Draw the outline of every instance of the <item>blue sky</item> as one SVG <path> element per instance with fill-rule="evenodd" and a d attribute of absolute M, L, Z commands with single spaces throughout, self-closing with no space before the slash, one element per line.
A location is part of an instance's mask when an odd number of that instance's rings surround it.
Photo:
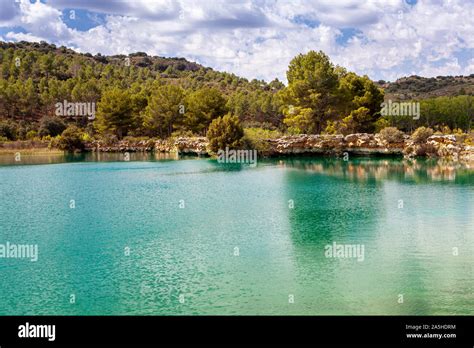
<path fill-rule="evenodd" d="M 459 0 L 444 1 L 438 0 L 344 0 L 240 0 L 136 0 L 132 1 L 116 0 L 0 0 L 0 39 L 6 41 L 45 41 L 69 47 L 81 52 L 109 54 L 125 54 L 142 50 L 152 55 L 184 57 L 215 69 L 229 71 L 248 78 L 271 80 L 276 77 L 284 81 L 288 63 L 295 55 L 312 50 L 323 50 L 334 62 L 360 74 L 367 74 L 373 79 L 394 80 L 399 77 L 415 74 L 423 76 L 474 74 L 474 2 Z"/>

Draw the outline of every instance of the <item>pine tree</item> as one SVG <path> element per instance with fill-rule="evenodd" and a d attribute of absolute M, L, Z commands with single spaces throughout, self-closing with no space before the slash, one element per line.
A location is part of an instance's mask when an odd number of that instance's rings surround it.
<path fill-rule="evenodd" d="M 102 133 L 111 133 L 115 135 L 120 139 L 128 134 L 129 131 L 133 130 L 134 121 L 132 115 L 132 111 L 130 93 L 126 90 L 122 90 L 119 88 L 115 87 L 105 91 L 102 96 L 101 100 L 98 105 L 97 116 L 95 121 L 95 125 L 98 131 Z"/>

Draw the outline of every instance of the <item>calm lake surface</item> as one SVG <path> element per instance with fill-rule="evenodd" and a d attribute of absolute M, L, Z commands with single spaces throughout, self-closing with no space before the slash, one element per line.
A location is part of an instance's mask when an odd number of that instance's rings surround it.
<path fill-rule="evenodd" d="M 229 315 L 249 314 L 292 315 L 407 314 L 411 315 L 474 314 L 474 171 L 456 166 L 418 160 L 414 162 L 392 159 L 358 159 L 290 158 L 259 161 L 258 166 L 219 164 L 216 160 L 195 158 L 178 160 L 132 154 L 131 161 L 123 161 L 121 155 L 103 155 L 99 158 L 89 155 L 83 156 L 23 156 L 21 162 L 15 162 L 12 156 L 0 155 L 0 243 L 38 244 L 38 262 L 27 259 L 0 258 L 0 315 Z M 326 257 L 325 247 L 334 243 L 364 246 L 363 260 L 347 257 Z"/>

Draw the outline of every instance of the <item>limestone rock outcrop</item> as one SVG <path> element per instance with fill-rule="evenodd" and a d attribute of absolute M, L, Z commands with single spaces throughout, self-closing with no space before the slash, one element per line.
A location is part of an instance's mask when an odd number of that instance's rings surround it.
<path fill-rule="evenodd" d="M 338 156 L 346 153 L 356 155 L 396 155 L 411 158 L 419 156 L 438 158 L 443 158 L 455 161 L 474 162 L 474 146 L 465 145 L 463 137 L 455 135 L 432 135 L 426 141 L 419 143 L 414 142 L 407 134 L 398 143 L 389 143 L 378 134 L 357 133 L 346 135 L 311 135 L 305 134 L 285 136 L 279 138 L 266 140 L 265 152 L 260 155 L 269 156 L 304 154 L 317 154 Z M 208 139 L 204 137 L 180 137 L 175 139 L 159 140 L 155 139 L 134 141 L 128 140 L 119 141 L 111 145 L 95 141 L 87 144 L 86 149 L 90 151 L 113 152 L 146 152 L 150 151 L 161 152 L 176 152 L 180 154 L 208 155 Z"/>

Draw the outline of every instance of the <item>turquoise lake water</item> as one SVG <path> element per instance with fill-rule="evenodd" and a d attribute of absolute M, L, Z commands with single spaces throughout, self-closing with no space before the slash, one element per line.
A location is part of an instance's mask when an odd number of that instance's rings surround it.
<path fill-rule="evenodd" d="M 294 158 L 263 160 L 254 168 L 244 165 L 220 164 L 210 159 L 161 159 L 132 155 L 131 161 L 120 161 L 120 156 L 103 156 L 99 160 L 89 156 L 72 158 L 54 156 L 36 160 L 25 156 L 19 164 L 4 156 L 0 166 L 0 243 L 33 244 L 38 245 L 38 260 L 0 257 L 0 315 L 298 315 L 350 315 L 393 314 L 397 315 L 474 314 L 474 170 L 436 162 L 367 158 L 352 159 Z M 352 257 L 327 257 L 326 247 L 334 244 L 363 246 L 363 260 Z"/>

